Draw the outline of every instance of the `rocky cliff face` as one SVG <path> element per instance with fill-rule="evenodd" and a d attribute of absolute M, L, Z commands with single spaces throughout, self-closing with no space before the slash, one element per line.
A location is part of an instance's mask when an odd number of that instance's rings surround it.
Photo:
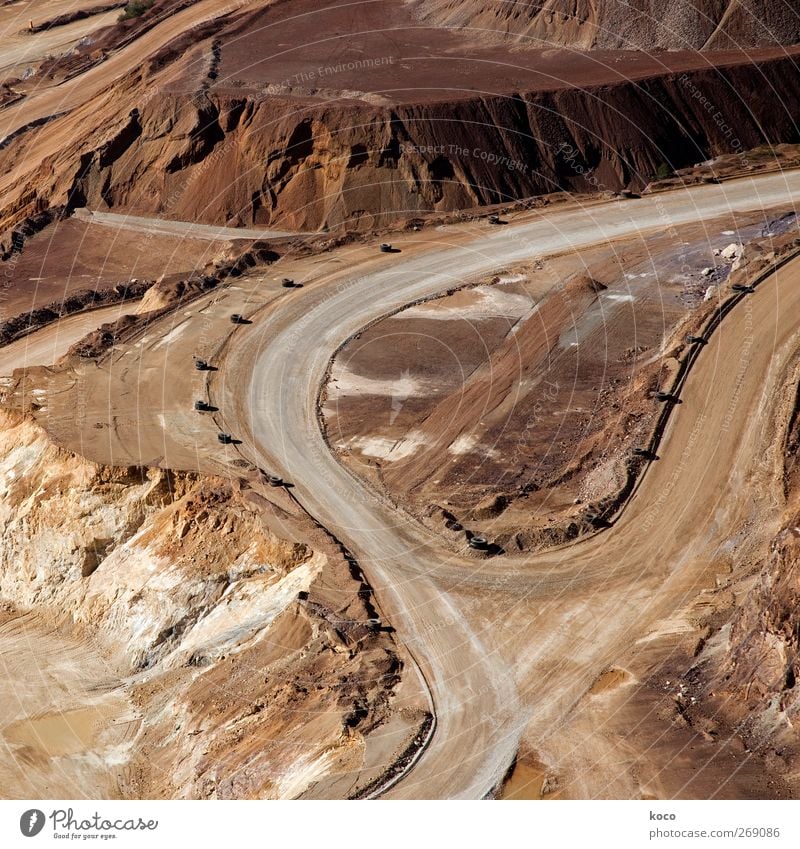
<path fill-rule="evenodd" d="M 332 554 L 278 538 L 265 524 L 258 495 L 225 481 L 157 470 L 103 468 L 54 447 L 40 428 L 18 416 L 3 414 L 0 431 L 0 598 L 18 610 L 33 609 L 45 620 L 68 625 L 71 635 L 100 645 L 130 704 L 141 713 L 137 731 L 115 769 L 121 795 L 203 798 L 295 797 L 323 778 L 333 769 L 359 768 L 365 734 L 386 719 L 401 666 L 388 637 L 366 623 L 371 613 L 361 585 Z"/>
<path fill-rule="evenodd" d="M 701 669 L 710 670 L 708 704 L 713 706 L 715 714 L 737 729 L 749 748 L 767 757 L 776 773 L 795 780 L 800 772 L 800 689 L 796 686 L 800 672 L 800 531 L 795 520 L 781 532 L 772 545 L 769 557 L 756 581 L 755 585 L 734 617 L 728 633 L 723 633 L 721 643 L 725 650 L 719 654 L 709 652 L 711 659 Z"/>
<path fill-rule="evenodd" d="M 488 3 L 477 0 L 425 0 L 419 7 L 426 20 L 433 20 L 446 26 L 479 28 L 487 34 L 586 49 L 595 48 L 651 50 L 687 49 L 712 50 L 779 44 L 793 44 L 800 41 L 800 19 L 791 4 L 757 0 L 680 0 L 668 4 L 655 0 L 545 0 L 533 3 L 523 0 L 504 0 Z"/>

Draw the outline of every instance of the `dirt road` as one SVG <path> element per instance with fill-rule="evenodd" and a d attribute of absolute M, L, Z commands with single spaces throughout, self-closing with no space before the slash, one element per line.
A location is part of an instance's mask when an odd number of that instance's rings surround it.
<path fill-rule="evenodd" d="M 76 3 L 48 4 L 47 14 L 43 15 L 41 9 L 35 14 L 33 9 L 28 10 L 9 7 L 0 18 L 0 29 L 3 33 L 3 50 L 0 56 L 0 70 L 4 75 L 11 76 L 13 71 L 22 72 L 26 66 L 35 65 L 46 57 L 65 53 L 76 45 L 80 40 L 101 27 L 109 26 L 116 22 L 120 14 L 118 9 L 90 16 L 77 21 L 34 34 L 25 31 L 31 18 L 35 26 L 62 14 L 76 11 Z M 101 6 L 106 4 L 98 3 L 92 5 Z"/>
<path fill-rule="evenodd" d="M 339 277 L 338 285 L 310 286 L 266 313 L 255 330 L 238 336 L 217 379 L 226 422 L 246 443 L 261 466 L 275 468 L 295 484 L 298 497 L 316 517 L 348 543 L 360 559 L 402 641 L 412 648 L 431 685 L 438 724 L 432 743 L 418 765 L 389 795 L 417 797 L 479 797 L 497 785 L 514 756 L 523 727 L 543 741 L 586 690 L 600 671 L 631 644 L 632 633 L 643 636 L 683 604 L 687 593 L 703 578 L 704 555 L 726 539 L 735 513 L 747 506 L 728 497 L 763 452 L 764 422 L 770 422 L 770 404 L 796 350 L 794 314 L 800 300 L 797 266 L 788 267 L 734 313 L 701 356 L 664 445 L 663 455 L 614 530 L 566 550 L 525 558 L 479 562 L 444 551 L 427 531 L 383 502 L 332 457 L 317 425 L 316 397 L 330 357 L 344 340 L 375 318 L 397 307 L 513 261 L 630 235 L 740 209 L 789 200 L 800 193 L 800 173 L 748 180 L 544 217 L 531 224 L 507 227 L 460 247 L 405 261 L 401 258 L 361 277 Z M 550 612 L 531 625 L 531 607 L 549 598 Z M 742 341 L 750 332 L 761 336 L 741 360 Z M 484 588 L 480 600 L 471 593 L 476 585 Z"/>
<path fill-rule="evenodd" d="M 13 105 L 3 111 L 0 121 L 0 139 L 35 121 L 68 111 L 82 104 L 90 103 L 98 93 L 141 65 L 142 60 L 188 28 L 195 27 L 222 14 L 229 14 L 249 4 L 247 0 L 201 0 L 186 9 L 167 18 L 146 34 L 110 56 L 107 60 L 76 77 L 58 85 L 43 86 L 32 93 L 19 105 Z M 37 139 L 37 144 L 47 140 Z"/>
<path fill-rule="evenodd" d="M 133 310 L 133 305 L 125 303 L 86 312 L 67 317 L 41 330 L 24 337 L 0 349 L 0 375 L 10 375 L 15 369 L 36 365 L 52 365 L 73 345 L 89 333 L 105 323 L 112 322 Z"/>
<path fill-rule="evenodd" d="M 287 231 L 227 227 L 157 218 L 79 209 L 75 212 L 75 217 L 90 224 L 112 228 L 118 230 L 127 230 L 154 235 L 164 235 L 208 241 L 222 241 L 232 239 L 273 239 L 298 235 Z"/>
<path fill-rule="evenodd" d="M 636 234 L 646 241 L 650 233 L 686 221 L 707 220 L 727 211 L 754 209 L 790 202 L 800 194 L 799 172 L 694 188 L 685 192 L 528 216 L 520 223 L 492 229 L 481 223 L 432 234 L 427 245 L 397 256 L 359 247 L 308 261 L 304 288 L 288 292 L 265 280 L 246 291 L 234 285 L 181 315 L 179 333 L 174 315 L 148 327 L 146 348 L 153 356 L 134 367 L 137 418 L 129 423 L 131 463 L 167 456 L 166 439 L 183 440 L 186 463 L 197 462 L 204 447 L 216 458 L 213 421 L 198 423 L 196 434 L 185 430 L 185 412 L 198 388 L 187 380 L 184 393 L 164 390 L 164 359 L 169 351 L 175 370 L 188 368 L 201 336 L 220 369 L 211 376 L 211 400 L 220 406 L 219 423 L 242 440 L 242 454 L 293 483 L 298 500 L 356 553 L 399 640 L 428 682 L 437 724 L 422 758 L 386 794 L 399 797 L 481 797 L 498 785 L 516 753 L 522 734 L 542 752 L 561 751 L 571 743 L 559 738 L 559 728 L 605 668 L 624 664 L 637 643 L 682 626 L 681 609 L 715 578 L 709 571 L 713 553 L 728 543 L 744 516 L 759 515 L 765 540 L 779 519 L 780 491 L 770 485 L 779 458 L 769 453 L 779 419 L 775 408 L 797 352 L 794 317 L 800 304 L 798 265 L 788 266 L 735 309 L 698 358 L 656 463 L 614 529 L 568 548 L 525 558 L 473 559 L 445 548 L 437 537 L 384 501 L 337 462 L 324 441 L 317 420 L 317 396 L 331 355 L 352 333 L 392 309 L 515 261 Z M 66 409 L 78 451 L 102 416 L 100 408 L 80 428 Z M 228 313 L 254 310 L 254 324 L 233 328 Z M 109 398 L 108 390 L 86 384 L 87 397 Z M 90 369 L 90 380 L 107 379 L 105 370 Z M 751 475 L 759 475 L 763 486 L 743 487 Z M 230 334 L 226 352 L 217 356 L 222 340 Z M 123 364 L 130 351 L 119 351 L 115 361 Z"/>

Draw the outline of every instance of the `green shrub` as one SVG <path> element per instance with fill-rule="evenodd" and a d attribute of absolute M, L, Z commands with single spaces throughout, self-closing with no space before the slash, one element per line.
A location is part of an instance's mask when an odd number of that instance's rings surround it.
<path fill-rule="evenodd" d="M 124 9 L 120 17 L 120 20 L 126 20 L 138 17 L 142 15 L 146 11 L 153 6 L 155 0 L 131 0 Z"/>
<path fill-rule="evenodd" d="M 670 177 L 674 174 L 673 170 L 668 163 L 662 162 L 658 167 L 656 174 L 658 179 L 665 179 Z"/>

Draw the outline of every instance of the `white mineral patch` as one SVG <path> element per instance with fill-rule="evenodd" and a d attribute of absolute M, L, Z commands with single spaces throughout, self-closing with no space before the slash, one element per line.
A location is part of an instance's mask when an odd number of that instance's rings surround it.
<path fill-rule="evenodd" d="M 418 432 L 413 432 L 398 440 L 384 437 L 356 437 L 347 444 L 350 449 L 356 448 L 362 455 L 376 458 L 392 462 L 407 458 L 413 454 L 421 447 L 427 444 L 426 439 Z"/>
<path fill-rule="evenodd" d="M 157 342 L 153 347 L 154 350 L 167 346 L 179 338 L 190 325 L 187 323 L 182 323 L 174 328 Z"/>
<path fill-rule="evenodd" d="M 300 591 L 307 591 L 320 570 L 324 557 L 315 557 L 294 569 L 276 583 L 274 575 L 262 574 L 235 582 L 230 586 L 215 607 L 189 631 L 174 655 L 211 654 L 218 656 L 240 646 L 243 642 L 269 626 L 281 612 L 296 600 Z"/>
<path fill-rule="evenodd" d="M 422 318 L 436 320 L 485 320 L 495 318 L 518 319 L 528 314 L 535 306 L 531 298 L 525 295 L 506 292 L 496 286 L 479 286 L 469 292 L 472 297 L 469 303 L 456 306 L 446 306 L 441 300 L 426 302 L 409 308 L 398 314 L 395 318 Z"/>
<path fill-rule="evenodd" d="M 363 376 L 337 365 L 333 369 L 329 386 L 329 394 L 333 396 L 340 395 L 375 395 L 406 398 L 414 396 L 423 396 L 434 394 L 438 388 L 435 382 L 413 377 L 406 371 L 392 379 L 382 379 Z"/>
<path fill-rule="evenodd" d="M 744 249 L 741 244 L 732 243 L 721 251 L 721 256 L 726 259 L 731 260 L 735 259 L 743 254 Z"/>
<path fill-rule="evenodd" d="M 0 460 L 0 479 L 13 480 L 24 475 L 41 461 L 43 447 L 40 442 L 29 445 L 22 445 L 12 449 Z"/>
<path fill-rule="evenodd" d="M 313 783 L 329 772 L 339 754 L 334 748 L 315 756 L 301 754 L 284 774 L 276 779 L 277 789 L 276 798 L 289 799 L 295 798 Z"/>
<path fill-rule="evenodd" d="M 457 455 L 463 455 L 472 451 L 478 445 L 478 437 L 474 435 L 466 434 L 460 436 L 449 446 L 448 451 L 450 454 Z"/>

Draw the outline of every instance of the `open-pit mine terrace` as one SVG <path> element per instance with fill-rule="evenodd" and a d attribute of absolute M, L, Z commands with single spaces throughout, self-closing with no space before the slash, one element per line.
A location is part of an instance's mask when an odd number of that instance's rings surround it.
<path fill-rule="evenodd" d="M 795 46 L 698 51 L 574 50 L 568 42 L 547 50 L 538 42 L 486 39 L 479 29 L 445 27 L 414 4 L 379 1 L 319 8 L 313 0 L 237 2 L 206 0 L 188 5 L 161 1 L 139 19 L 93 31 L 87 42 L 56 61 L 35 62 L 37 34 L 30 35 L 32 75 L 11 80 L 5 108 L 0 110 L 0 219 L 8 233 L 44 210 L 88 209 L 157 215 L 170 219 L 286 231 L 350 228 L 365 231 L 395 221 L 567 190 L 593 192 L 645 187 L 657 173 L 771 143 L 797 141 L 796 115 L 799 94 Z"/>
<path fill-rule="evenodd" d="M 218 798 L 783 797 L 797 796 L 795 598 L 780 567 L 795 559 L 798 345 L 797 115 L 800 103 L 795 21 L 770 17 L 772 38 L 724 3 L 675 33 L 636 13 L 627 44 L 607 35 L 618 23 L 606 4 L 575 3 L 576 15 L 483 13 L 477 3 L 372 1 L 323 7 L 313 0 L 158 0 L 141 15 L 120 22 L 115 3 L 55 3 L 0 4 L 0 25 L 9 36 L 0 95 L 0 250 L 3 272 L 0 592 L 2 784 L 21 797 L 113 796 Z M 385 376 L 356 371 L 353 351 L 404 321 L 404 341 L 455 303 L 487 348 L 519 345 L 519 364 L 498 374 L 453 343 L 451 354 L 465 367 L 464 398 L 430 413 L 405 374 L 385 432 L 364 431 L 363 405 L 386 405 Z M 547 487 L 525 465 L 479 442 L 516 402 L 539 395 L 553 420 L 615 409 L 616 430 L 598 415 L 591 443 L 571 467 L 553 438 Z M 569 528 L 522 528 L 532 514 L 571 511 Z M 598 352 L 611 332 L 631 336 L 606 369 Z M 556 359 L 562 391 L 551 396 L 533 386 Z M 636 476 L 615 502 L 616 476 L 605 452 Z M 499 502 L 493 497 L 509 473 L 521 479 Z M 669 413 L 652 428 L 658 391 Z M 421 445 L 443 443 L 429 465 Z M 415 439 L 390 429 L 414 421 Z M 500 545 L 471 547 L 477 532 Z M 502 211 L 502 226 L 481 216 Z"/>
<path fill-rule="evenodd" d="M 361 785 L 365 793 L 412 797 L 479 797 L 496 790 L 519 755 L 518 774 L 537 789 L 547 775 L 569 796 L 791 795 L 787 783 L 771 784 L 765 762 L 753 756 L 740 765 L 732 737 L 699 736 L 685 727 L 663 732 L 664 745 L 685 753 L 671 770 L 662 769 L 663 751 L 647 743 L 660 721 L 652 711 L 652 676 L 699 640 L 693 605 L 718 603 L 706 595 L 723 568 L 718 560 L 741 528 L 759 524 L 758 543 L 734 543 L 755 557 L 782 516 L 781 458 L 762 460 L 777 438 L 796 363 L 797 262 L 786 264 L 732 310 L 695 360 L 654 462 L 619 519 L 607 530 L 564 548 L 485 560 L 456 549 L 383 498 L 339 462 L 325 442 L 318 419 L 318 398 L 332 356 L 354 333 L 387 313 L 519 261 L 552 256 L 736 214 L 791 205 L 800 191 L 797 171 L 548 213 L 526 212 L 501 229 L 481 222 L 411 233 L 395 241 L 401 254 L 381 254 L 375 244 L 356 244 L 252 270 L 189 306 L 153 320 L 94 359 L 71 358 L 46 371 L 32 368 L 48 329 L 39 331 L 6 367 L 27 366 L 6 383 L 6 399 L 26 407 L 59 447 L 101 464 L 185 469 L 230 478 L 257 467 L 292 483 L 284 511 L 299 505 L 351 552 L 373 589 L 377 614 L 391 624 L 413 710 L 430 714 L 412 751 L 395 770 L 380 729 L 366 736 L 365 758 L 377 780 L 359 784 L 353 760 L 323 760 L 283 785 L 290 794 L 338 795 Z M 130 751 L 131 732 L 104 736 L 117 758 Z M 743 369 L 733 369 L 748 333 L 765 341 L 748 347 Z M 107 715 L 133 721 L 126 707 L 111 699 Z M 215 411 L 202 415 L 192 410 L 193 400 L 204 395 Z M 192 356 L 209 359 L 216 371 L 193 371 Z M 300 289 L 280 289 L 279 278 L 285 275 L 305 284 Z M 235 443 L 221 447 L 215 436 L 220 430 L 232 433 Z M 638 728 L 632 744 L 619 748 L 629 726 Z M 91 581 L 109 581 L 101 561 Z M 232 325 L 232 312 L 246 315 L 250 324 Z M 592 730 L 608 716 L 608 735 Z M 83 751 L 77 743 L 63 758 Z M 87 690 L 81 677 L 73 693 Z"/>

